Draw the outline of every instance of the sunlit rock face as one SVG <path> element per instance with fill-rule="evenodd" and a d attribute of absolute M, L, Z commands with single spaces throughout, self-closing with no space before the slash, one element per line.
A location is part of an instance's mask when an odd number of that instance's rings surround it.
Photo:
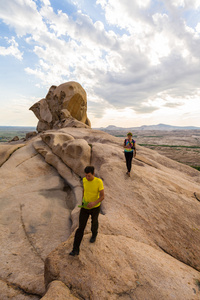
<path fill-rule="evenodd" d="M 77 128 L 67 127 L 47 131 L 22 142 L 17 141 L 0 145 L 0 239 L 1 243 L 0 260 L 0 300 L 14 299 L 19 300 L 51 300 L 55 299 L 116 300 L 138 299 L 143 300 L 184 300 L 200 300 L 200 244 L 199 225 L 200 173 L 196 170 L 167 158 L 147 148 L 137 145 L 137 155 L 133 162 L 131 177 L 127 177 L 123 149 L 122 140 L 107 133 L 89 128 Z M 91 235 L 91 219 L 88 221 L 78 257 L 71 257 L 68 253 L 72 250 L 75 231 L 78 225 L 80 208 L 83 193 L 82 180 L 84 168 L 88 163 L 95 166 L 95 175 L 104 181 L 105 199 L 102 204 L 99 219 L 99 233 L 94 245 L 89 242 Z"/>
<path fill-rule="evenodd" d="M 71 81 L 58 86 L 51 86 L 45 98 L 42 99 L 36 103 L 30 108 L 34 113 L 39 120 L 37 127 L 38 132 L 40 132 L 51 129 L 57 129 L 65 127 L 91 127 L 91 124 L 87 116 L 87 96 L 85 91 L 79 83 Z"/>
<path fill-rule="evenodd" d="M 56 299 L 115 300 L 121 299 L 160 300 L 200 300 L 200 244 L 199 225 L 200 173 L 196 170 L 167 158 L 154 151 L 137 145 L 137 156 L 133 161 L 131 176 L 127 178 L 123 147 L 123 140 L 98 130 L 91 129 L 86 113 L 87 107 L 86 93 L 78 83 L 70 82 L 56 87 L 52 85 L 46 97 L 33 105 L 31 109 L 39 119 L 38 134 L 26 139 L 0 145 L 0 300 L 14 299 L 19 300 L 52 300 Z M 78 257 L 68 256 L 73 246 L 74 234 L 79 222 L 79 215 L 83 192 L 82 179 L 85 175 L 84 168 L 92 164 L 95 168 L 95 175 L 104 181 L 105 199 L 101 205 L 101 212 L 99 216 L 99 232 L 95 244 L 89 242 L 91 235 L 91 219 L 88 221 Z"/>

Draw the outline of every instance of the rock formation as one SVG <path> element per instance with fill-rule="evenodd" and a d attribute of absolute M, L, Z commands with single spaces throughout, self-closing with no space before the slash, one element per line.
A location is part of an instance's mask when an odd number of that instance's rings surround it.
<path fill-rule="evenodd" d="M 0 193 L 0 231 L 1 241 L 0 264 L 0 300 L 14 299 L 19 300 L 35 299 L 54 300 L 60 299 L 123 300 L 131 299 L 150 300 L 200 300 L 200 222 L 199 217 L 200 203 L 198 199 L 200 192 L 200 174 L 197 170 L 171 160 L 152 150 L 138 146 L 137 157 L 133 161 L 133 170 L 130 178 L 125 174 L 126 170 L 121 139 L 88 127 L 69 127 L 48 130 L 22 143 L 0 145 L 1 162 L 0 173 L 1 188 Z M 104 180 L 105 198 L 101 209 L 99 234 L 95 243 L 90 245 L 90 221 L 87 225 L 79 256 L 73 257 L 67 255 L 72 248 L 74 232 L 78 224 L 79 204 L 81 204 L 83 168 L 89 164 L 95 165 L 96 175 Z"/>
<path fill-rule="evenodd" d="M 37 127 L 38 132 L 51 129 L 56 128 L 56 129 L 68 126 L 75 127 L 84 127 L 91 126 L 90 122 L 87 116 L 87 96 L 85 91 L 79 83 L 71 81 L 60 85 L 57 87 L 52 85 L 45 98 L 36 103 L 30 108 L 34 113 L 39 120 Z"/>

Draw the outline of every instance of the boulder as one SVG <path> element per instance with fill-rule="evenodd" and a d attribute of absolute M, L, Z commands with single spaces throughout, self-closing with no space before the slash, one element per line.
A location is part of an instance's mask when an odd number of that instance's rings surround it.
<path fill-rule="evenodd" d="M 49 255 L 45 262 L 45 281 L 46 285 L 55 280 L 62 281 L 66 286 L 70 286 L 72 294 L 82 299 L 100 299 L 104 300 L 131 299 L 161 299 L 169 300 L 173 299 L 180 300 L 196 300 L 200 298 L 199 283 L 199 272 L 172 257 L 160 250 L 143 243 L 137 242 L 133 239 L 120 235 L 109 235 L 99 234 L 95 244 L 89 244 L 90 234 L 85 234 L 80 255 L 76 257 L 72 257 L 68 254 L 71 249 L 72 239 L 66 242 L 61 245 Z"/>
<path fill-rule="evenodd" d="M 39 120 L 37 127 L 38 133 L 49 129 L 67 127 L 65 126 L 80 127 L 84 125 L 87 127 L 91 127 L 90 121 L 87 116 L 87 96 L 85 91 L 79 83 L 71 81 L 60 85 L 58 87 L 52 86 L 46 96 L 46 98 L 42 99 L 36 103 L 30 108 L 34 113 Z"/>
<path fill-rule="evenodd" d="M 152 150 L 137 146 L 137 155 L 133 162 L 131 177 L 127 177 L 122 140 L 100 131 L 87 128 L 64 127 L 60 129 L 47 131 L 25 142 L 21 148 L 15 150 L 10 157 L 6 155 L 0 170 L 0 231 L 1 241 L 0 264 L 0 286 L 2 299 L 8 299 L 11 295 L 17 299 L 40 299 L 45 294 L 44 276 L 43 272 L 45 263 L 45 282 L 49 292 L 44 296 L 54 298 L 56 292 L 61 297 L 74 297 L 94 300 L 99 299 L 160 299 L 184 299 L 200 299 L 200 257 L 199 216 L 200 174 L 197 170 L 171 160 Z M 95 168 L 95 175 L 104 180 L 105 198 L 101 206 L 99 234 L 94 244 L 89 243 L 91 232 L 91 220 L 88 221 L 79 256 L 74 258 L 69 256 L 73 243 L 74 233 L 78 223 L 79 205 L 82 199 L 82 183 L 80 177 L 86 164 L 93 164 Z M 5 152 L 4 145 L 0 145 L 0 154 Z M 62 283 L 69 288 L 65 289 Z"/>
<path fill-rule="evenodd" d="M 18 149 L 26 145 L 24 144 L 11 145 L 5 144 L 1 144 L 0 147 L 0 167 L 5 163 L 14 152 Z"/>
<path fill-rule="evenodd" d="M 37 136 L 37 132 L 35 131 L 31 132 L 28 132 L 26 135 L 25 140 L 27 140 L 36 136 Z"/>
<path fill-rule="evenodd" d="M 59 175 L 58 171 L 44 160 L 43 156 L 38 153 L 33 146 L 33 138 L 25 145 L 14 152 L 4 164 L 0 167 L 0 181 L 1 185 L 0 198 L 0 238 L 1 242 L 0 263 L 0 281 L 1 299 L 5 300 L 12 296 L 15 299 L 40 299 L 45 292 L 43 271 L 45 258 L 53 249 L 68 238 L 71 233 L 71 212 L 76 202 L 72 190 L 63 178 Z M 4 145 L 0 145 L 1 150 Z"/>
<path fill-rule="evenodd" d="M 43 300 L 76 300 L 80 299 L 72 295 L 69 289 L 65 284 L 60 281 L 55 280 L 49 284 L 47 292 L 44 297 L 40 298 Z"/>
<path fill-rule="evenodd" d="M 88 165 L 90 164 L 91 156 L 91 148 L 85 140 L 81 139 L 74 139 L 72 135 L 68 134 L 64 134 L 54 131 L 49 132 L 51 133 L 45 133 L 41 135 L 42 140 L 52 149 L 52 152 L 62 159 L 62 160 L 67 166 L 73 170 L 73 172 L 83 177 L 84 175 L 84 168 Z"/>
<path fill-rule="evenodd" d="M 16 136 L 12 138 L 9 142 L 19 141 L 19 137 L 17 136 Z"/>

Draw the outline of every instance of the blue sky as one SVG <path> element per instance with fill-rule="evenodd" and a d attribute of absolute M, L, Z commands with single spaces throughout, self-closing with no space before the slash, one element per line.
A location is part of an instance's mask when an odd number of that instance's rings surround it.
<path fill-rule="evenodd" d="M 87 92 L 88 102 L 88 115 L 94 127 L 106 126 L 110 124 L 127 127 L 162 123 L 184 126 L 189 125 L 200 126 L 200 0 L 170 0 L 166 1 L 136 0 L 132 1 L 128 0 L 76 0 L 10 0 L 0 2 L 0 74 L 1 90 L 0 103 L 1 107 L 0 116 L 0 125 L 15 125 L 34 126 L 38 123 L 36 118 L 29 108 L 32 104 L 45 97 L 51 85 L 58 85 L 68 81 L 78 81 Z"/>

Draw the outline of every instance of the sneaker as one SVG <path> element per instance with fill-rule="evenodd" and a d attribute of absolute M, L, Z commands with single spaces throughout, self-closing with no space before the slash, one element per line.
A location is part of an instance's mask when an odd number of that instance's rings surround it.
<path fill-rule="evenodd" d="M 94 243 L 96 240 L 96 236 L 92 236 L 90 239 L 90 243 Z"/>
<path fill-rule="evenodd" d="M 79 255 L 79 250 L 75 249 L 73 249 L 69 254 L 69 255 L 74 256 Z"/>

